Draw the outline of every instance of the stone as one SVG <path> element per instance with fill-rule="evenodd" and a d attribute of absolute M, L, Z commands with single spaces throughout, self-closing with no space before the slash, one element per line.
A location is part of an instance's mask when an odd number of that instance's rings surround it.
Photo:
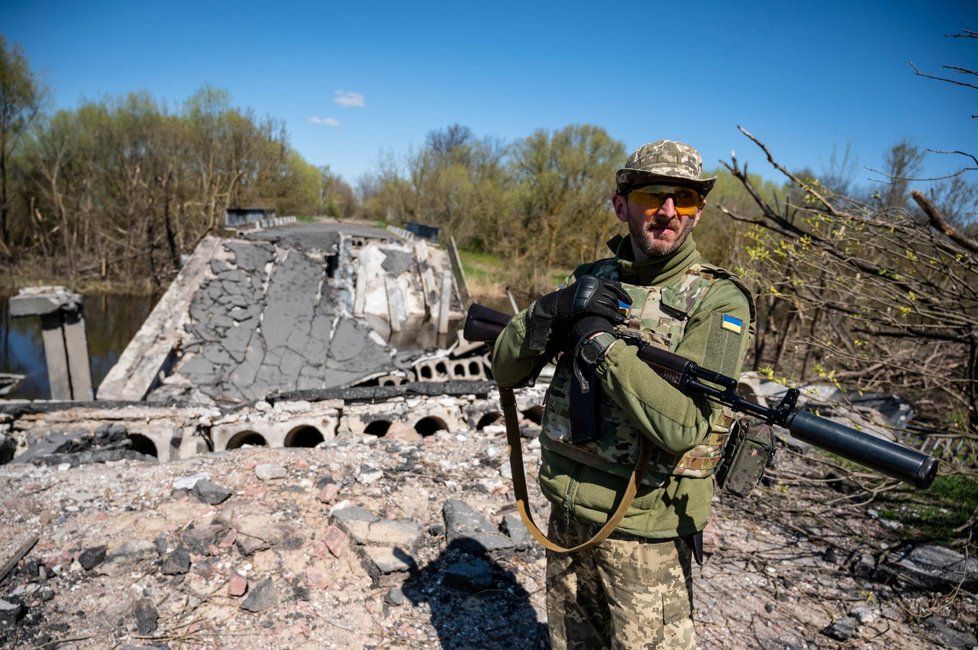
<path fill-rule="evenodd" d="M 412 569 L 417 569 L 417 565 L 413 557 L 402 549 L 377 546 L 365 546 L 360 549 L 360 553 L 362 564 L 376 587 L 384 587 L 402 583 Z"/>
<path fill-rule="evenodd" d="M 245 556 L 249 556 L 256 552 L 270 548 L 270 544 L 263 539 L 244 534 L 239 532 L 236 537 L 234 542 L 241 554 Z"/>
<path fill-rule="evenodd" d="M 472 558 L 456 562 L 448 566 L 444 573 L 446 585 L 472 592 L 479 591 L 491 587 L 494 582 L 492 566 L 490 562 L 482 558 Z"/>
<path fill-rule="evenodd" d="M 256 476 L 261 480 L 271 480 L 287 477 L 287 472 L 286 468 L 280 465 L 272 464 L 258 464 L 255 469 Z"/>
<path fill-rule="evenodd" d="M 339 493 L 341 486 L 335 483 L 328 483 L 317 493 L 317 499 L 324 504 L 329 504 L 333 502 Z"/>
<path fill-rule="evenodd" d="M 316 589 L 326 589 L 329 584 L 329 580 L 327 574 L 317 567 L 307 567 L 305 571 L 306 580 L 307 580 L 310 586 Z"/>
<path fill-rule="evenodd" d="M 234 597 L 241 597 L 248 591 L 248 582 L 246 578 L 235 572 L 229 577 L 228 586 L 228 595 Z"/>
<path fill-rule="evenodd" d="M 184 547 L 178 547 L 165 558 L 161 567 L 161 572 L 165 575 L 181 575 L 189 572 L 191 565 L 191 560 L 189 552 Z"/>
<path fill-rule="evenodd" d="M 838 620 L 826 627 L 820 632 L 831 638 L 840 641 L 846 641 L 850 639 L 856 634 L 856 630 L 858 626 L 858 622 L 855 618 L 849 617 Z"/>
<path fill-rule="evenodd" d="M 232 492 L 226 488 L 212 482 L 208 479 L 201 479 L 192 487 L 192 492 L 200 501 L 209 505 L 217 505 L 225 501 L 231 496 Z"/>
<path fill-rule="evenodd" d="M 331 554 L 336 557 L 340 557 L 347 544 L 348 538 L 346 534 L 341 529 L 333 525 L 329 525 L 324 534 L 324 541 Z"/>
<path fill-rule="evenodd" d="M 100 564 L 105 560 L 107 547 L 104 544 L 99 546 L 87 549 L 80 554 L 78 560 L 81 565 L 86 571 L 90 571 L 96 566 Z"/>
<path fill-rule="evenodd" d="M 25 616 L 27 612 L 27 608 L 19 599 L 11 598 L 10 600 L 0 599 L 0 629 L 7 627 L 12 627 Z"/>
<path fill-rule="evenodd" d="M 150 598 L 143 598 L 136 601 L 133 611 L 136 621 L 138 634 L 147 635 L 152 633 L 157 629 L 159 614 L 153 602 Z"/>
<path fill-rule="evenodd" d="M 978 560 L 967 557 L 952 549 L 929 545 L 914 545 L 893 553 L 877 567 L 880 577 L 885 578 L 895 577 L 912 586 L 929 590 L 942 591 L 956 588 L 960 583 L 960 588 L 973 593 L 978 591 Z"/>
<path fill-rule="evenodd" d="M 523 550 L 528 549 L 533 547 L 533 539 L 530 533 L 519 514 L 515 513 L 508 513 L 503 516 L 502 527 L 503 531 L 508 534 L 517 549 Z"/>
<path fill-rule="evenodd" d="M 485 553 L 496 554 L 515 549 L 516 545 L 513 539 L 498 532 L 491 522 L 473 509 L 463 501 L 456 499 L 448 499 L 443 506 L 443 513 L 445 520 L 447 541 L 450 545 L 470 553 L 477 554 Z"/>
<path fill-rule="evenodd" d="M 252 612 L 260 612 L 277 605 L 277 593 L 273 581 L 271 577 L 266 577 L 256 584 L 254 588 L 250 590 L 247 597 L 241 603 L 240 608 Z"/>
<path fill-rule="evenodd" d="M 421 530 L 417 523 L 410 520 L 397 520 L 381 519 L 369 525 L 365 544 L 398 547 L 410 552 L 414 552 L 421 537 Z"/>
<path fill-rule="evenodd" d="M 943 619 L 937 616 L 932 615 L 926 619 L 926 623 L 931 626 L 940 637 L 943 642 L 945 647 L 954 648 L 972 649 L 978 646 L 978 637 L 973 633 L 963 632 L 952 627 Z"/>
<path fill-rule="evenodd" d="M 397 606 L 401 606 L 407 604 L 409 600 L 400 586 L 394 586 L 385 594 L 385 602 L 390 605 Z"/>
<path fill-rule="evenodd" d="M 850 612 L 850 616 L 854 617 L 861 624 L 871 624 L 877 621 L 881 613 L 878 609 L 862 605 L 854 607 Z"/>
<path fill-rule="evenodd" d="M 379 520 L 377 516 L 361 507 L 342 503 L 334 508 L 331 514 L 333 522 L 343 531 L 349 535 L 357 544 L 364 544 L 368 533 L 370 524 Z"/>
<path fill-rule="evenodd" d="M 210 478 L 208 473 L 198 473 L 193 475 L 175 478 L 170 485 L 174 491 L 179 490 L 192 490 L 200 480 Z"/>
<path fill-rule="evenodd" d="M 188 546 L 191 551 L 197 554 L 204 554 L 208 552 L 209 547 L 217 542 L 218 536 L 224 532 L 225 528 L 219 524 L 212 524 L 205 526 L 194 526 L 184 531 L 181 537 L 182 541 Z"/>

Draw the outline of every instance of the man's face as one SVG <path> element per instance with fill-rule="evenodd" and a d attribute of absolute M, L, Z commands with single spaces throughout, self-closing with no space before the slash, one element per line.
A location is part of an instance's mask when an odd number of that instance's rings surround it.
<path fill-rule="evenodd" d="M 701 216 L 703 203 L 695 191 L 677 186 L 651 185 L 631 190 L 627 195 L 616 194 L 613 199 L 616 216 L 628 225 L 636 259 L 665 257 L 680 247 L 692 231 Z M 689 191 L 696 195 L 691 198 Z"/>

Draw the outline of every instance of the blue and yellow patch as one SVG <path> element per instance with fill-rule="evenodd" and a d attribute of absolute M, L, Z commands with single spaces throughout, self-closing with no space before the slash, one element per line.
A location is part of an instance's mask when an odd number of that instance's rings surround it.
<path fill-rule="evenodd" d="M 730 315 L 722 315 L 721 328 L 738 334 L 742 333 L 743 325 L 743 321 L 740 319 Z"/>

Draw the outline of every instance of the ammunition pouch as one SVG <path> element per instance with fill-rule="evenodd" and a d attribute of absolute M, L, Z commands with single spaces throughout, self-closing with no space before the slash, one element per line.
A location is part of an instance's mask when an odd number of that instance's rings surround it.
<path fill-rule="evenodd" d="M 716 474 L 717 484 L 723 492 L 742 497 L 747 496 L 760 481 L 763 476 L 765 468 L 773 458 L 775 453 L 775 446 L 772 426 L 759 421 L 743 418 L 734 423 L 719 469 Z"/>

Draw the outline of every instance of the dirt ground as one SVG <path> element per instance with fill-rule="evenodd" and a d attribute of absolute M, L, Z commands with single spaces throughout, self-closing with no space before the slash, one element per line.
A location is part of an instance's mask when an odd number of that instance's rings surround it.
<path fill-rule="evenodd" d="M 77 466 L 0 465 L 0 567 L 36 536 L 37 542 L 0 584 L 0 647 L 22 648 L 547 648 L 543 553 L 536 547 L 482 555 L 448 543 L 443 505 L 460 499 L 495 525 L 513 511 L 504 430 L 491 425 L 483 430 L 399 440 L 369 436 L 328 442 L 315 449 L 248 448 L 163 464 L 127 461 Z M 823 480 L 825 469 L 784 449 L 765 484 L 747 499 L 718 498 L 713 516 L 717 549 L 694 575 L 698 645 L 702 648 L 914 648 L 970 647 L 976 630 L 975 596 L 962 590 L 916 590 L 880 568 L 899 543 L 894 524 Z M 419 534 L 404 571 L 378 574 L 363 548 L 334 524 L 340 505 L 355 505 L 385 520 L 414 523 Z M 198 473 L 231 495 L 212 506 L 185 488 Z M 538 463 L 539 445 L 531 438 L 526 441 L 529 466 Z M 546 521 L 547 505 L 537 492 L 531 495 L 541 520 Z"/>

